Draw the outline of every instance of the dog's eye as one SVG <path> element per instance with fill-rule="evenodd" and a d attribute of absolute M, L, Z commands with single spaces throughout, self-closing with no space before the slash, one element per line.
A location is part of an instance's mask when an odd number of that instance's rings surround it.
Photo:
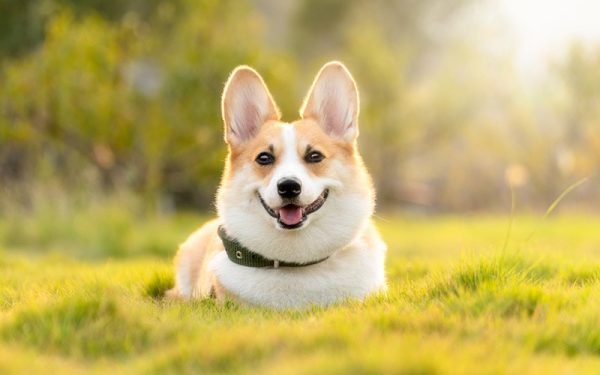
<path fill-rule="evenodd" d="M 275 161 L 275 157 L 271 154 L 267 152 L 261 152 L 255 159 L 258 164 L 262 165 L 266 165 L 273 164 Z"/>
<path fill-rule="evenodd" d="M 307 153 L 305 157 L 305 161 L 309 163 L 317 163 L 322 161 L 325 157 L 321 152 L 317 151 L 312 151 L 308 153 Z"/>

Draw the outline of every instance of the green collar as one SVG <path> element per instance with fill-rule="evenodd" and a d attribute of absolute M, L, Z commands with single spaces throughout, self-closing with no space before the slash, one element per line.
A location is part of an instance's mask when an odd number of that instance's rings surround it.
<path fill-rule="evenodd" d="M 222 224 L 218 229 L 218 234 L 221 239 L 229 259 L 233 262 L 239 265 L 256 268 L 267 267 L 279 268 L 280 267 L 303 267 L 319 263 L 325 261 L 328 257 L 319 260 L 306 263 L 298 263 L 281 261 L 268 259 L 257 253 L 253 252 L 245 247 L 236 240 L 228 236 Z"/>

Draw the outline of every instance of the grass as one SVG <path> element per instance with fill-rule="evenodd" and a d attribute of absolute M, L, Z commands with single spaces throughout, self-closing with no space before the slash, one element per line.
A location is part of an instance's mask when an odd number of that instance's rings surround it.
<path fill-rule="evenodd" d="M 245 373 L 288 374 L 307 373 L 399 373 L 403 374 L 518 373 L 568 374 L 597 373 L 600 360 L 600 217 L 565 215 L 543 221 L 535 217 L 516 216 L 507 248 L 503 250 L 508 218 L 490 216 L 421 218 L 397 216 L 384 217 L 377 222 L 389 246 L 387 269 L 389 288 L 387 295 L 375 295 L 363 303 L 349 302 L 328 308 L 280 312 L 233 304 L 217 305 L 211 300 L 186 303 L 162 301 L 161 295 L 173 282 L 171 259 L 175 246 L 206 217 L 193 215 L 159 218 L 132 217 L 116 207 L 107 206 L 72 217 L 67 213 L 52 220 L 35 215 L 0 220 L 0 373 Z"/>

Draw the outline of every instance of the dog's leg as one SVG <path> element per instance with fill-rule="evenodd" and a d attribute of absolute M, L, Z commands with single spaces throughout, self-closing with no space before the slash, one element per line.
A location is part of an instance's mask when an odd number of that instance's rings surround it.
<path fill-rule="evenodd" d="M 218 223 L 216 220 L 208 223 L 190 235 L 186 241 L 180 245 L 175 261 L 175 287 L 167 292 L 167 297 L 187 299 L 194 298 L 205 298 L 210 296 L 213 288 L 213 281 L 214 277 L 208 269 L 208 262 L 215 253 L 222 250 L 222 245 L 217 234 Z"/>

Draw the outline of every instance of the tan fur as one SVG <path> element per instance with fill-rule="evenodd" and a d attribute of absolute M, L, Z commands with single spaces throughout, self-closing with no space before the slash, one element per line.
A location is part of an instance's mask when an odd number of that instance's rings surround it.
<path fill-rule="evenodd" d="M 321 163 L 305 163 L 308 170 L 314 175 L 324 175 L 328 170 L 334 160 L 338 160 L 344 163 L 356 163 L 358 155 L 353 143 L 337 140 L 328 136 L 314 120 L 308 119 L 303 119 L 290 124 L 277 121 L 269 121 L 261 126 L 260 130 L 256 136 L 242 147 L 231 146 L 226 171 L 222 178 L 226 179 L 246 165 L 251 165 L 256 176 L 262 179 L 269 179 L 272 171 L 276 168 L 277 164 L 262 166 L 254 162 L 257 155 L 262 152 L 272 150 L 277 161 L 282 153 L 282 127 L 289 126 L 295 126 L 298 135 L 297 150 L 298 155 L 303 159 L 309 145 L 312 150 L 318 150 L 326 157 Z"/>
<path fill-rule="evenodd" d="M 219 302 L 229 297 L 216 278 L 208 269 L 208 262 L 214 254 L 224 250 L 222 243 L 217 234 L 217 229 L 220 223 L 216 219 L 210 221 L 194 232 L 185 242 L 180 245 L 175 261 L 176 268 L 187 267 L 187 271 L 191 280 L 196 280 L 194 291 L 192 294 L 193 298 L 204 298 L 212 296 L 217 298 Z M 177 284 L 167 295 L 173 297 L 180 296 L 179 286 Z"/>
<path fill-rule="evenodd" d="M 272 146 L 276 159 L 281 155 L 283 143 L 281 133 L 281 127 L 287 125 L 278 121 L 268 121 L 261 126 L 257 135 L 242 146 L 230 145 L 229 156 L 230 169 L 224 177 L 229 178 L 231 174 L 236 172 L 243 166 L 247 164 L 252 165 L 255 173 L 262 178 L 268 178 L 275 165 L 265 166 L 259 165 L 253 161 L 259 153 L 265 151 L 269 151 L 269 147 Z"/>

